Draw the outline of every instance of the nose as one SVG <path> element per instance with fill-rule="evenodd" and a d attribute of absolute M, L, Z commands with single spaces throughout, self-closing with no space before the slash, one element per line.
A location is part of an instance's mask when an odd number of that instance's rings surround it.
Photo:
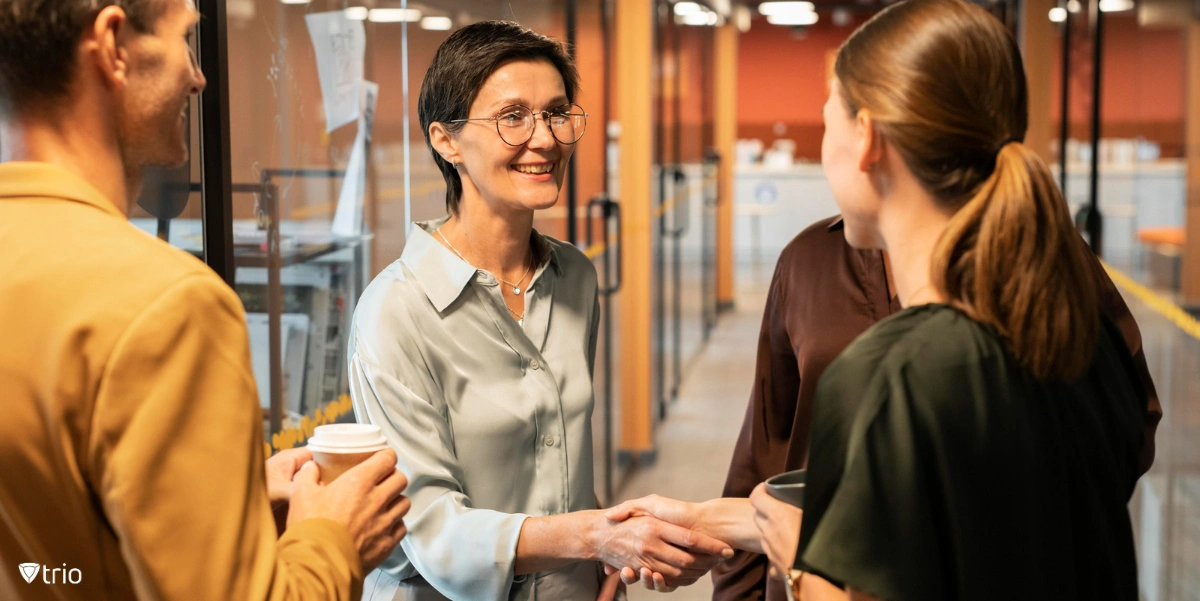
<path fill-rule="evenodd" d="M 190 94 L 194 95 L 199 95 L 207 87 L 207 80 L 200 68 L 198 66 L 193 69 L 193 83 Z"/>
<path fill-rule="evenodd" d="M 533 114 L 533 131 L 530 139 L 526 144 L 531 148 L 538 149 L 553 148 L 557 143 L 551 132 L 546 113 Z"/>
<path fill-rule="evenodd" d="M 189 45 L 189 56 L 191 68 L 192 84 L 189 94 L 198 95 L 207 87 L 207 81 L 197 59 L 195 53 Z"/>

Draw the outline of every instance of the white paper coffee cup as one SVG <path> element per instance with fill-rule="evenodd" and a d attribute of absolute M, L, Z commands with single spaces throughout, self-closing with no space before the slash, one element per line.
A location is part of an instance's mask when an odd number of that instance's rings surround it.
<path fill-rule="evenodd" d="M 334 424 L 316 427 L 307 445 L 320 469 L 320 479 L 322 483 L 328 484 L 347 471 L 381 450 L 388 448 L 387 441 L 378 426 L 366 424 Z"/>

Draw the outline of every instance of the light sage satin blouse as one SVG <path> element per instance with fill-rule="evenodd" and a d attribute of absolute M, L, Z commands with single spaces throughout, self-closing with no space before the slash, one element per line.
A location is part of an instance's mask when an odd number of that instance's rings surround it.
<path fill-rule="evenodd" d="M 598 593 L 599 565 L 582 561 L 547 573 L 513 577 L 518 535 L 526 518 L 595 508 L 591 422 L 594 401 L 592 379 L 599 316 L 596 272 L 590 260 L 577 248 L 533 233 L 533 241 L 543 258 L 524 294 L 525 307 L 523 328 L 507 311 L 496 277 L 465 262 L 432 237 L 445 218 L 412 224 L 402 256 L 371 282 L 355 310 L 349 350 L 350 388 L 357 421 L 379 425 L 399 457 L 399 468 L 408 478 L 412 508 L 406 519 L 409 534 L 385 564 L 368 577 L 363 598 L 373 600 L 536 601 L 594 601 Z"/>

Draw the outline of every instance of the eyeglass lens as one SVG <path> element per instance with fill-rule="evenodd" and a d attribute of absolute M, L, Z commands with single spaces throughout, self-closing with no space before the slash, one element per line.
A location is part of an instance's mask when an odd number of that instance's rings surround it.
<path fill-rule="evenodd" d="M 550 130 L 553 137 L 559 142 L 565 144 L 573 144 L 581 138 L 586 126 L 586 116 L 579 106 L 573 104 L 551 111 L 543 111 L 535 114 L 529 109 L 519 105 L 508 107 L 500 112 L 496 119 L 497 129 L 501 137 L 506 143 L 516 146 L 523 145 L 532 137 L 535 127 L 536 115 L 540 114 Z"/>

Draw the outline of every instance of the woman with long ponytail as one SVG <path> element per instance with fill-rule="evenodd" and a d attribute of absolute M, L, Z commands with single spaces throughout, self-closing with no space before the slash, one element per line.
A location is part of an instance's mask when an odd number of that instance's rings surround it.
<path fill-rule="evenodd" d="M 1138 592 L 1132 527 L 1126 507 L 1140 473 L 1141 454 L 1157 415 L 1121 331 L 1100 307 L 1098 276 L 1046 165 L 1022 140 L 1027 127 L 1027 94 L 1020 50 L 1005 27 L 981 7 L 961 0 L 907 0 L 890 5 L 853 33 L 838 53 L 824 114 L 823 168 L 842 214 L 844 236 L 852 248 L 886 250 L 902 310 L 871 327 L 844 350 L 820 377 L 813 408 L 803 511 L 770 497 L 761 483 L 747 500 L 728 497 L 695 504 L 654 497 L 629 501 L 608 511 L 611 521 L 647 513 L 722 539 L 738 549 L 765 553 L 793 596 L 809 601 L 845 598 L 890 601 L 1137 600 Z M 650 576 L 627 568 L 621 577 L 628 584 Z"/>
<path fill-rule="evenodd" d="M 805 599 L 875 598 L 887 601 L 1077 599 L 1138 599 L 1134 545 L 1127 505 L 1137 480 L 1146 398 L 1119 330 L 1098 310 L 1097 289 L 1066 205 L 1043 160 L 1021 142 L 1027 127 L 1027 95 L 1021 53 L 1009 32 L 983 8 L 958 0 L 907 0 L 883 10 L 851 36 L 839 51 L 825 116 L 822 162 L 845 221 L 845 234 L 852 247 L 885 249 L 891 260 L 902 310 L 859 337 L 826 371 L 818 386 L 799 548 L 781 548 L 773 524 L 774 502 L 756 498 L 766 551 Z"/>

